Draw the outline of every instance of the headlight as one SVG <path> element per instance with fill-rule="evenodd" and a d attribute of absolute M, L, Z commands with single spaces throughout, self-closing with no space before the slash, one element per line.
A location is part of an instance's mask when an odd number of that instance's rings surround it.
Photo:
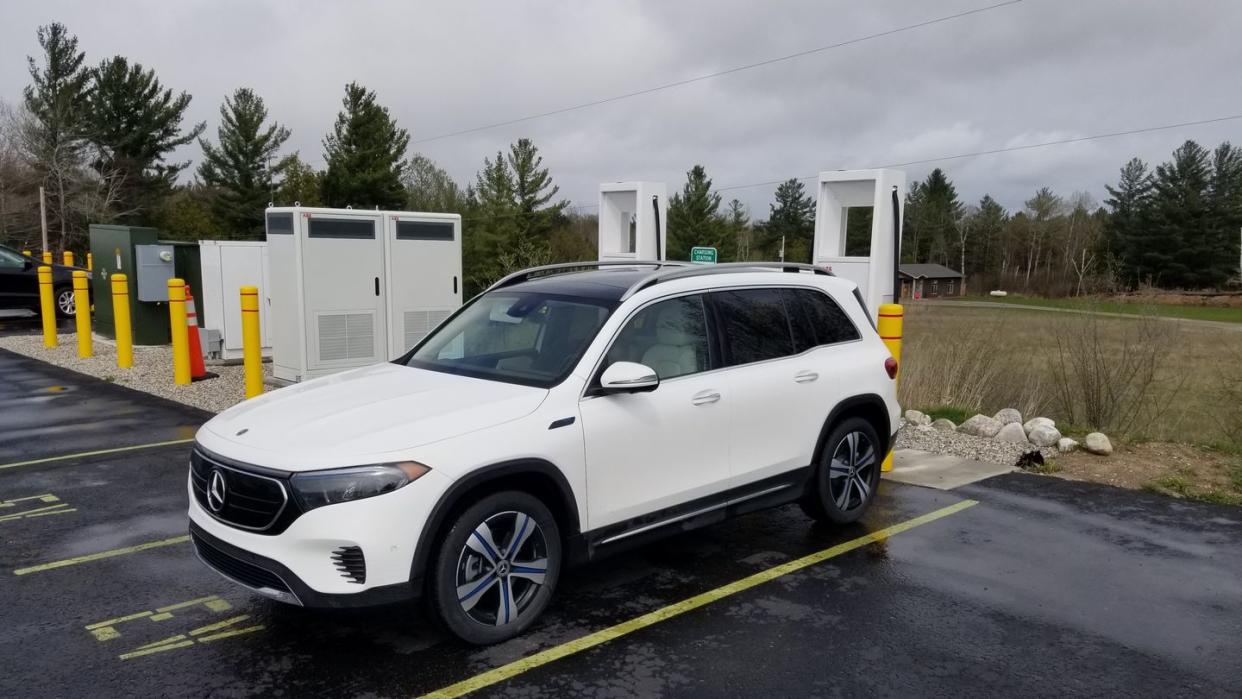
<path fill-rule="evenodd" d="M 291 478 L 292 489 L 298 502 L 304 511 L 327 505 L 362 499 L 394 491 L 412 482 L 429 471 L 429 467 L 416 462 L 409 461 L 397 463 L 382 464 L 298 473 Z"/>

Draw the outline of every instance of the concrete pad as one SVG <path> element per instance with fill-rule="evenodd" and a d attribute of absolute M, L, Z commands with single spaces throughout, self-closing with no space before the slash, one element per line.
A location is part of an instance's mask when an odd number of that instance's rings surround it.
<path fill-rule="evenodd" d="M 901 483 L 944 490 L 948 490 L 996 476 L 1014 471 L 1015 467 L 974 461 L 950 455 L 938 454 L 912 449 L 899 449 L 894 451 L 894 463 L 892 471 L 883 473 L 883 478 Z"/>

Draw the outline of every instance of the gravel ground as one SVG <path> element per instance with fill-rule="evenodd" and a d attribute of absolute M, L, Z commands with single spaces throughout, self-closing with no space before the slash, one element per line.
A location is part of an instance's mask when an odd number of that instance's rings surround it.
<path fill-rule="evenodd" d="M 29 335 L 0 337 L 1 348 L 82 373 L 209 411 L 219 412 L 245 399 L 243 366 L 208 366 L 207 371 L 218 374 L 218 378 L 191 383 L 187 386 L 178 386 L 173 383 L 171 346 L 134 346 L 134 367 L 122 370 L 116 366 L 115 346 L 96 337 L 94 343 L 94 356 L 86 359 L 78 359 L 76 334 L 62 332 L 59 336 L 59 347 L 44 349 L 41 335 Z M 270 375 L 270 364 L 264 363 L 263 370 L 265 379 Z"/>
<path fill-rule="evenodd" d="M 896 447 L 913 449 L 935 453 L 946 454 L 981 462 L 1005 465 L 1014 465 L 1023 454 L 1036 449 L 1033 445 L 1024 445 L 969 435 L 961 432 L 936 430 L 928 426 L 915 427 L 905 423 L 904 418 L 897 436 Z M 1039 450 L 1046 461 L 1053 458 L 1058 454 L 1055 448 L 1045 448 Z"/>

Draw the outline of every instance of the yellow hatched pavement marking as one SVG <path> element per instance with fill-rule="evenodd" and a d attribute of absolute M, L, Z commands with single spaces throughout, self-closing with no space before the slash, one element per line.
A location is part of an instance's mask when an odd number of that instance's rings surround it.
<path fill-rule="evenodd" d="M 264 625 L 254 625 L 238 628 L 239 624 L 251 618 L 245 613 L 205 625 L 152 642 L 144 644 L 130 651 L 117 655 L 120 660 L 128 660 L 191 646 L 197 643 L 206 643 L 263 630 Z M 120 624 L 141 619 L 158 622 L 173 618 L 175 612 L 199 606 L 216 613 L 225 612 L 233 607 L 227 602 L 214 594 L 158 608 L 154 611 L 146 610 L 91 624 L 84 627 L 100 642 L 112 641 L 122 635 L 115 627 Z"/>
<path fill-rule="evenodd" d="M 488 687 L 549 663 L 592 648 L 762 584 L 804 569 L 848 552 L 951 515 L 978 504 L 972 500 L 965 500 L 955 504 L 876 531 L 861 537 L 768 569 L 605 629 L 528 656 L 422 696 L 437 699 L 457 697 Z"/>

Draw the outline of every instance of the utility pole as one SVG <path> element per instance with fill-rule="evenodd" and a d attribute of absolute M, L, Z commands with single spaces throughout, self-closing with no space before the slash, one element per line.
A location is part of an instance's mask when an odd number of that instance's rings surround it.
<path fill-rule="evenodd" d="M 39 190 L 39 194 L 41 221 L 42 241 L 42 252 L 49 252 L 46 210 L 45 194 L 44 187 L 40 185 Z"/>
<path fill-rule="evenodd" d="M 785 259 L 785 237 L 786 236 L 782 235 L 781 240 L 781 244 L 779 254 L 779 261 L 784 263 Z"/>

